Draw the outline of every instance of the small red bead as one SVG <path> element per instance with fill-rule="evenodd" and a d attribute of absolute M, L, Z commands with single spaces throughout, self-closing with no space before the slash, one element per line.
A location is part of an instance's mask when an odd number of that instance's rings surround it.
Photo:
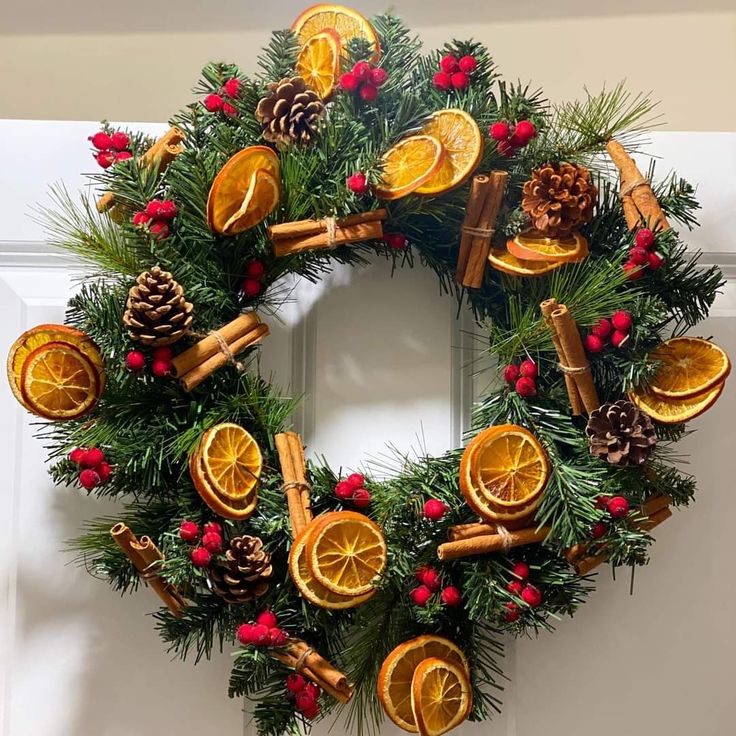
<path fill-rule="evenodd" d="M 423 510 L 423 517 L 432 521 L 440 521 L 448 510 L 447 504 L 438 499 L 429 499 L 424 503 Z"/>
<path fill-rule="evenodd" d="M 648 265 L 651 270 L 658 270 L 664 263 L 664 258 L 656 252 L 650 251 L 648 257 Z"/>
<path fill-rule="evenodd" d="M 115 154 L 111 151 L 108 150 L 104 151 L 100 151 L 95 157 L 98 163 L 102 168 L 107 169 L 114 163 L 115 159 Z"/>
<path fill-rule="evenodd" d="M 439 66 L 442 71 L 447 74 L 452 74 L 458 71 L 459 67 L 459 63 L 457 58 L 453 55 L 449 54 L 441 58 Z"/>
<path fill-rule="evenodd" d="M 452 85 L 454 89 L 458 90 L 462 90 L 467 88 L 469 84 L 469 77 L 465 72 L 459 71 L 452 74 L 451 79 Z"/>
<path fill-rule="evenodd" d="M 384 233 L 383 240 L 392 250 L 404 250 L 407 246 L 407 237 L 400 233 Z"/>
<path fill-rule="evenodd" d="M 135 213 L 132 219 L 132 222 L 135 227 L 142 227 L 150 223 L 153 219 L 144 211 L 140 211 Z"/>
<path fill-rule="evenodd" d="M 462 602 L 462 593 L 456 586 L 447 586 L 441 591 L 440 597 L 443 604 L 449 607 L 454 607 L 459 606 Z"/>
<path fill-rule="evenodd" d="M 518 561 L 513 564 L 512 571 L 512 575 L 516 578 L 520 580 L 525 580 L 529 577 L 530 573 L 530 567 L 526 562 L 522 561 Z"/>
<path fill-rule="evenodd" d="M 160 204 L 159 213 L 159 217 L 168 221 L 172 220 L 178 213 L 178 209 L 174 201 L 169 199 L 163 200 Z"/>
<path fill-rule="evenodd" d="M 133 350 L 128 352 L 125 359 L 126 368 L 134 372 L 139 372 L 145 367 L 146 361 L 145 356 L 141 351 Z"/>
<path fill-rule="evenodd" d="M 524 398 L 530 398 L 536 395 L 536 384 L 533 378 L 522 376 L 515 382 L 515 392 Z"/>
<path fill-rule="evenodd" d="M 519 367 L 513 364 L 509 364 L 504 368 L 503 375 L 504 380 L 509 383 L 514 383 L 518 379 L 520 375 L 520 371 Z"/>
<path fill-rule="evenodd" d="M 432 592 L 437 592 L 442 586 L 442 575 L 435 569 L 428 566 L 424 566 L 418 570 L 416 576 L 421 584 L 425 586 Z"/>
<path fill-rule="evenodd" d="M 629 251 L 629 260 L 633 263 L 637 265 L 648 265 L 649 261 L 649 251 L 643 248 L 636 246 Z"/>
<path fill-rule="evenodd" d="M 160 346 L 155 348 L 153 352 L 153 360 L 160 360 L 171 361 L 173 357 L 173 349 L 169 346 Z"/>
<path fill-rule="evenodd" d="M 536 128 L 532 122 L 527 120 L 522 120 L 517 123 L 514 130 L 514 137 L 523 146 L 527 144 L 530 140 L 536 136 Z"/>
<path fill-rule="evenodd" d="M 285 645 L 288 639 L 288 636 L 285 631 L 277 627 L 273 627 L 269 629 L 269 645 L 276 647 L 280 647 Z"/>
<path fill-rule="evenodd" d="M 100 477 L 100 482 L 104 484 L 111 478 L 112 474 L 112 468 L 109 463 L 103 461 L 96 467 L 96 471 Z"/>
<path fill-rule="evenodd" d="M 607 526 L 604 522 L 600 521 L 594 524 L 591 528 L 590 533 L 591 538 L 596 540 L 602 538 L 606 534 L 607 530 Z"/>
<path fill-rule="evenodd" d="M 227 116 L 232 118 L 237 116 L 238 113 L 237 108 L 228 102 L 224 102 L 222 108 L 223 113 Z"/>
<path fill-rule="evenodd" d="M 530 606 L 535 607 L 539 606 L 542 602 L 543 598 L 541 592 L 537 587 L 530 584 L 527 584 L 522 591 L 521 596 L 522 600 Z"/>
<path fill-rule="evenodd" d="M 86 468 L 95 468 L 106 459 L 103 452 L 98 448 L 93 447 L 87 450 L 81 460 L 81 465 Z"/>
<path fill-rule="evenodd" d="M 518 604 L 512 601 L 508 601 L 505 605 L 504 621 L 510 623 L 514 622 L 518 620 L 520 616 L 520 610 Z"/>
<path fill-rule="evenodd" d="M 228 97 L 234 98 L 238 97 L 241 87 L 241 81 L 237 78 L 231 78 L 225 82 L 223 86 L 223 90 Z"/>
<path fill-rule="evenodd" d="M 214 521 L 210 521 L 204 525 L 203 529 L 203 533 L 214 533 L 222 535 L 222 527 L 220 523 Z"/>
<path fill-rule="evenodd" d="M 372 498 L 370 492 L 364 488 L 359 488 L 361 489 L 354 490 L 352 496 L 352 501 L 354 505 L 358 508 L 366 508 L 370 505 Z"/>
<path fill-rule="evenodd" d="M 420 585 L 412 590 L 410 593 L 410 598 L 415 605 L 422 607 L 426 605 L 433 594 L 426 585 Z"/>
<path fill-rule="evenodd" d="M 585 337 L 584 341 L 585 345 L 585 349 L 592 354 L 600 353 L 605 346 L 604 340 L 596 334 L 591 333 Z"/>
<path fill-rule="evenodd" d="M 262 261 L 258 260 L 254 260 L 247 264 L 245 271 L 247 277 L 254 279 L 262 280 L 265 275 L 266 271 L 265 265 Z"/>
<path fill-rule="evenodd" d="M 381 68 L 373 68 L 370 73 L 370 81 L 375 87 L 379 87 L 386 83 L 388 78 L 388 74 L 385 69 Z"/>
<path fill-rule="evenodd" d="M 434 74 L 432 78 L 432 82 L 435 87 L 441 91 L 445 91 L 449 90 L 452 86 L 452 79 L 450 74 L 442 71 L 441 71 Z"/>
<path fill-rule="evenodd" d="M 619 310 L 612 315 L 611 322 L 614 328 L 626 332 L 631 329 L 633 322 L 631 315 L 628 311 L 623 310 Z"/>
<path fill-rule="evenodd" d="M 351 93 L 356 91 L 359 85 L 359 81 L 353 73 L 348 72 L 341 75 L 339 79 L 339 85 L 341 89 L 347 92 Z"/>
<path fill-rule="evenodd" d="M 516 596 L 520 596 L 524 586 L 521 581 L 517 580 L 513 580 L 508 583 L 506 587 L 507 591 Z"/>
<path fill-rule="evenodd" d="M 350 191 L 358 195 L 364 195 L 368 190 L 368 184 L 366 176 L 361 172 L 357 172 L 346 178 L 346 185 Z"/>
<path fill-rule="evenodd" d="M 474 72 L 477 68 L 478 64 L 474 56 L 465 55 L 458 62 L 459 70 L 467 74 Z"/>
<path fill-rule="evenodd" d="M 368 102 L 373 101 L 377 98 L 378 94 L 378 88 L 369 82 L 364 82 L 361 86 L 359 90 L 359 95 L 361 99 Z"/>
<path fill-rule="evenodd" d="M 304 677 L 297 673 L 291 673 L 286 678 L 285 684 L 287 689 L 290 693 L 295 694 L 304 689 L 306 685 L 306 681 Z"/>
<path fill-rule="evenodd" d="M 224 101 L 222 97 L 218 94 L 211 94 L 204 97 L 203 104 L 209 112 L 217 112 L 223 108 Z"/>
<path fill-rule="evenodd" d="M 237 639 L 245 646 L 251 645 L 255 643 L 255 626 L 250 623 L 244 623 L 239 626 L 236 633 Z"/>
<path fill-rule="evenodd" d="M 149 228 L 149 232 L 154 236 L 156 240 L 160 240 L 164 239 L 169 236 L 171 231 L 169 225 L 165 222 L 160 220 L 152 223 Z"/>
<path fill-rule="evenodd" d="M 359 61 L 353 66 L 352 73 L 359 82 L 365 81 L 369 79 L 371 73 L 371 69 L 370 64 L 366 61 Z"/>
<path fill-rule="evenodd" d="M 615 330 L 611 336 L 611 343 L 615 348 L 619 348 L 624 347 L 629 341 L 630 336 L 629 332 L 627 332 L 620 330 Z"/>
<path fill-rule="evenodd" d="M 150 218 L 155 219 L 162 219 L 162 209 L 163 201 L 155 199 L 148 202 L 145 208 L 145 212 Z"/>
<path fill-rule="evenodd" d="M 194 542 L 199 536 L 200 531 L 198 525 L 192 521 L 186 520 L 181 522 L 179 530 L 179 535 L 182 540 L 188 542 Z"/>
<path fill-rule="evenodd" d="M 306 686 L 304 689 L 295 694 L 295 704 L 298 710 L 303 712 L 303 711 L 312 707 L 315 703 L 316 699 L 311 691 L 307 691 Z"/>
<path fill-rule="evenodd" d="M 86 453 L 88 451 L 84 448 L 78 447 L 80 448 L 76 448 L 69 453 L 69 460 L 78 465 L 80 465 L 83 457 Z"/>
<path fill-rule="evenodd" d="M 306 682 L 305 689 L 312 695 L 315 700 L 319 697 L 322 691 L 320 687 L 316 683 L 312 682 Z"/>
<path fill-rule="evenodd" d="M 110 147 L 118 152 L 128 149 L 130 142 L 130 138 L 124 131 L 116 131 L 110 135 Z"/>
<path fill-rule="evenodd" d="M 610 320 L 605 318 L 601 318 L 592 328 L 591 333 L 604 340 L 610 336 L 612 332 L 613 328 Z"/>
<path fill-rule="evenodd" d="M 261 624 L 271 629 L 278 626 L 278 620 L 275 614 L 270 610 L 267 609 L 258 614 L 256 618 L 256 623 Z"/>
<path fill-rule="evenodd" d="M 171 372 L 171 361 L 165 360 L 153 360 L 151 367 L 151 371 L 154 376 L 158 378 L 164 378 L 169 376 Z"/>
<path fill-rule="evenodd" d="M 649 249 L 655 244 L 655 236 L 651 229 L 647 228 L 641 228 L 636 232 L 635 241 L 637 246 L 644 249 Z"/>
<path fill-rule="evenodd" d="M 507 140 L 510 135 L 510 126 L 505 122 L 499 121 L 492 124 L 489 129 L 489 134 L 492 139 L 498 142 Z"/>
<path fill-rule="evenodd" d="M 630 505 L 627 499 L 621 496 L 614 496 L 607 501 L 607 509 L 610 515 L 614 518 L 623 518 L 629 513 Z"/>
<path fill-rule="evenodd" d="M 365 486 L 365 478 L 363 474 L 359 473 L 353 473 L 348 475 L 345 481 L 352 489 L 356 490 Z"/>
<path fill-rule="evenodd" d="M 347 500 L 351 498 L 355 489 L 346 481 L 339 481 L 335 487 L 335 494 L 339 499 L 343 500 Z"/>
<path fill-rule="evenodd" d="M 642 267 L 636 264 L 632 261 L 628 261 L 623 264 L 623 269 L 626 274 L 627 280 L 632 281 L 640 279 L 644 274 Z"/>
<path fill-rule="evenodd" d="M 258 646 L 266 646 L 270 645 L 271 641 L 270 629 L 262 624 L 254 624 L 253 634 L 254 636 L 254 643 Z"/>
<path fill-rule="evenodd" d="M 527 359 L 522 362 L 519 367 L 519 371 L 521 375 L 535 380 L 538 376 L 538 368 L 536 363 L 532 359 Z"/>
<path fill-rule="evenodd" d="M 213 532 L 208 532 L 203 535 L 202 540 L 202 544 L 210 553 L 215 554 L 222 551 L 223 541 L 221 535 Z"/>
<path fill-rule="evenodd" d="M 87 468 L 81 471 L 79 475 L 79 481 L 83 488 L 87 490 L 91 490 L 100 484 L 100 476 L 95 470 Z"/>
<path fill-rule="evenodd" d="M 190 556 L 193 564 L 197 567 L 203 568 L 210 564 L 211 558 L 211 553 L 205 548 L 200 546 L 193 549 Z"/>
<path fill-rule="evenodd" d="M 102 131 L 101 131 L 88 138 L 91 142 L 94 147 L 102 151 L 110 149 L 112 145 L 110 135 Z"/>
<path fill-rule="evenodd" d="M 260 294 L 262 286 L 260 281 L 257 279 L 251 278 L 247 278 L 242 282 L 241 289 L 246 298 L 254 298 Z"/>

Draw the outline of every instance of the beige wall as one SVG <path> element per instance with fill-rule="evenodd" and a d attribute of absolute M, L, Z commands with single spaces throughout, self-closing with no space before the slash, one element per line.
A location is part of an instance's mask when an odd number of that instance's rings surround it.
<path fill-rule="evenodd" d="M 589 9 L 602 0 L 578 3 L 574 0 L 536 3 L 545 15 L 539 18 L 532 1 L 519 0 L 524 13 L 494 12 L 493 1 L 455 3 L 408 0 L 393 3 L 396 11 L 403 14 L 430 48 L 449 38 L 476 37 L 489 45 L 507 79 L 533 80 L 554 101 L 580 96 L 584 84 L 593 91 L 626 77 L 632 91 L 654 91 L 670 130 L 736 130 L 736 0 L 670 0 L 666 3 L 650 0 L 634 4 L 621 0 L 611 10 Z M 227 23 L 229 9 L 217 3 L 208 4 L 223 16 L 206 15 L 207 23 L 200 23 L 203 3 L 184 3 L 167 27 L 153 11 L 151 26 L 144 23 L 142 0 L 131 0 L 117 5 L 108 25 L 88 21 L 83 0 L 66 3 L 67 8 L 79 6 L 79 18 L 67 15 L 55 26 L 48 14 L 60 5 L 38 0 L 31 6 L 40 22 L 15 14 L 15 22 L 0 27 L 0 117 L 52 119 L 108 119 L 150 121 L 164 120 L 188 99 L 199 70 L 207 60 L 231 60 L 252 71 L 258 50 L 267 39 L 268 27 L 286 26 L 306 2 L 270 2 L 267 11 Z M 30 14 L 28 0 L 3 0 L 18 5 L 18 13 Z M 355 4 L 373 13 L 385 4 L 369 1 Z M 241 0 L 240 9 L 262 7 L 266 3 Z M 146 26 L 146 33 L 134 30 Z"/>

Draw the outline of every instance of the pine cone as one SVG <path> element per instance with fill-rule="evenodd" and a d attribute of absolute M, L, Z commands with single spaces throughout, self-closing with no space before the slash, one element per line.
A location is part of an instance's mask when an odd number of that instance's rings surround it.
<path fill-rule="evenodd" d="M 231 539 L 224 556 L 214 561 L 209 570 L 209 576 L 213 591 L 227 602 L 233 604 L 243 604 L 265 594 L 268 590 L 272 573 L 271 556 L 263 547 L 262 540 L 258 537 L 245 535 Z"/>
<path fill-rule="evenodd" d="M 613 465 L 620 466 L 637 466 L 642 464 L 649 456 L 655 447 L 657 440 L 651 417 L 639 410 L 632 402 L 621 400 L 614 403 L 606 403 L 591 413 L 586 428 L 586 433 L 589 439 L 591 453 Z"/>
<path fill-rule="evenodd" d="M 524 184 L 521 206 L 524 211 L 531 219 L 534 228 L 547 237 L 566 237 L 591 220 L 594 206 L 598 195 L 597 188 L 593 186 L 588 168 L 568 163 L 546 164 L 534 170 L 531 179 Z"/>
<path fill-rule="evenodd" d="M 301 77 L 284 78 L 280 82 L 268 84 L 269 95 L 259 101 L 255 114 L 264 129 L 263 135 L 266 140 L 286 146 L 293 144 L 307 144 L 313 141 L 318 133 L 317 124 L 325 109 L 324 102 L 317 93 L 308 88 Z"/>
<path fill-rule="evenodd" d="M 145 345 L 160 346 L 172 344 L 182 337 L 190 330 L 193 318 L 193 305 L 185 300 L 184 291 L 180 284 L 167 272 L 156 266 L 138 277 L 134 286 L 130 289 L 123 321 L 132 339 L 137 340 Z"/>

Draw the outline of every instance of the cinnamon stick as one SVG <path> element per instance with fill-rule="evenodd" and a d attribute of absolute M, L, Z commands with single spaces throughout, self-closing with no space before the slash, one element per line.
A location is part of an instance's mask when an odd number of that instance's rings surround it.
<path fill-rule="evenodd" d="M 600 403 L 590 371 L 587 359 L 576 323 L 565 305 L 560 304 L 549 315 L 559 339 L 566 362 L 566 366 L 562 369 L 565 373 L 565 367 L 575 381 L 585 411 L 589 413 L 598 408 Z"/>
<path fill-rule="evenodd" d="M 556 299 L 551 298 L 544 301 L 540 305 L 541 311 L 545 322 L 551 333 L 552 340 L 558 355 L 558 360 L 560 364 L 568 368 L 571 367 L 564 352 L 561 341 L 550 315 L 559 307 Z M 563 373 L 565 383 L 572 411 L 573 416 L 578 416 L 582 414 L 583 410 L 583 404 L 575 381 L 571 375 Z"/>
<path fill-rule="evenodd" d="M 486 536 L 496 534 L 496 526 L 492 524 L 483 522 L 474 522 L 476 523 L 459 524 L 448 527 L 448 541 L 459 541 L 465 539 L 470 539 L 481 536 Z"/>
<path fill-rule="evenodd" d="M 164 560 L 164 556 L 148 536 L 143 536 L 139 541 L 129 528 L 123 523 L 119 523 L 111 528 L 110 533 L 113 539 L 119 547 L 126 555 L 141 576 L 156 593 L 163 602 L 176 617 L 181 617 L 183 611 L 187 604 L 175 587 L 155 574 L 156 567 Z"/>
<path fill-rule="evenodd" d="M 284 492 L 286 496 L 293 537 L 296 537 L 308 524 L 312 519 L 312 514 L 309 508 L 309 487 L 307 483 L 302 441 L 298 434 L 291 432 L 275 434 L 275 443 L 281 467 L 284 484 Z"/>
<path fill-rule="evenodd" d="M 546 526 L 539 528 L 527 528 L 509 532 L 503 535 L 499 534 L 490 534 L 443 543 L 437 547 L 437 555 L 440 560 L 451 560 L 465 557 L 502 551 L 516 547 L 541 542 L 546 538 L 550 531 L 550 527 Z"/>

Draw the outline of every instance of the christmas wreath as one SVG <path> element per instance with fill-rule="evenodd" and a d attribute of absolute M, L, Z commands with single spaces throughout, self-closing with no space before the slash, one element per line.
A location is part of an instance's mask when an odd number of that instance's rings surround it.
<path fill-rule="evenodd" d="M 710 407 L 720 395 L 730 366 L 726 354 L 712 342 L 684 334 L 706 315 L 723 280 L 717 268 L 700 268 L 678 233 L 696 224 L 694 188 L 674 174 L 660 181 L 630 158 L 653 119 L 653 103 L 618 86 L 572 104 L 549 105 L 538 91 L 501 81 L 488 49 L 473 41 L 454 41 L 427 55 L 399 19 L 386 14 L 368 20 L 352 9 L 320 4 L 303 12 L 288 31 L 274 32 L 252 79 L 230 64 L 208 64 L 190 103 L 157 141 L 105 125 L 90 140 L 102 172 L 92 177 L 100 194 L 78 201 L 61 188 L 44 214 L 51 240 L 91 265 L 62 325 L 40 325 L 18 338 L 8 358 L 9 383 L 22 405 L 45 420 L 40 432 L 51 448 L 53 480 L 121 501 L 118 516 L 92 520 L 71 544 L 86 567 L 122 592 L 150 586 L 165 604 L 154 616 L 163 641 L 177 656 L 197 660 L 239 640 L 228 692 L 253 699 L 259 732 L 280 735 L 346 705 L 350 728 L 380 721 L 382 710 L 404 730 L 437 736 L 467 719 L 483 720 L 500 706 L 502 635 L 535 633 L 580 606 L 593 589 L 590 573 L 601 563 L 632 567 L 647 563 L 652 529 L 694 496 L 695 480 L 674 465 L 670 446 L 684 435 L 686 422 Z M 462 306 L 471 309 L 500 368 L 491 388 L 476 405 L 467 445 L 438 456 L 400 456 L 394 473 L 345 472 L 305 458 L 302 439 L 288 427 L 296 402 L 259 374 L 253 354 L 268 349 L 268 314 L 277 313 L 287 297 L 286 277 L 316 280 L 336 263 L 360 264 L 370 256 L 389 258 L 396 267 L 428 266 Z"/>

